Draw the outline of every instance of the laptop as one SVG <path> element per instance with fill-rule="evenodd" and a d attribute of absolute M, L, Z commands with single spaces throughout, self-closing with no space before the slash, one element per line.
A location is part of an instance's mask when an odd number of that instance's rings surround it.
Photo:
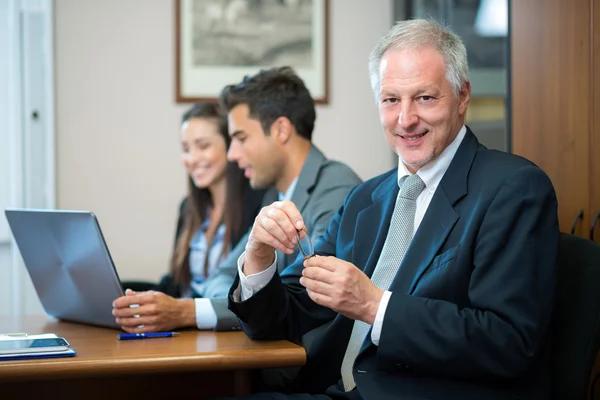
<path fill-rule="evenodd" d="M 41 303 L 46 313 L 56 319 L 108 327 L 119 328 L 112 314 L 112 303 L 116 298 L 124 295 L 120 280 L 95 215 L 87 211 L 21 209 L 6 209 L 5 214 L 9 225 Z"/>

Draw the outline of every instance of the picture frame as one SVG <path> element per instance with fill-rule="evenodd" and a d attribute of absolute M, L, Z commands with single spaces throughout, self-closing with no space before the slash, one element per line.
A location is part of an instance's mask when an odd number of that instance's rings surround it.
<path fill-rule="evenodd" d="M 241 82 L 245 76 L 252 75 L 263 69 L 279 66 L 291 66 L 303 80 L 317 104 L 327 104 L 329 100 L 329 73 L 328 69 L 329 33 L 329 0 L 175 0 L 175 53 L 176 103 L 215 101 L 224 86 Z"/>
<path fill-rule="evenodd" d="M 508 87 L 507 78 L 508 52 L 509 46 L 507 34 L 502 35 L 503 29 L 508 29 L 508 0 L 404 0 L 395 2 L 395 19 L 432 18 L 447 25 L 461 37 L 466 48 L 469 62 L 469 78 L 472 88 L 471 97 L 506 98 Z M 490 11 L 496 23 L 486 23 L 486 28 L 495 29 L 483 35 L 477 32 L 478 28 L 477 18 L 488 17 Z M 488 11 L 487 7 L 496 7 Z M 399 7 L 400 3 L 404 5 Z"/>

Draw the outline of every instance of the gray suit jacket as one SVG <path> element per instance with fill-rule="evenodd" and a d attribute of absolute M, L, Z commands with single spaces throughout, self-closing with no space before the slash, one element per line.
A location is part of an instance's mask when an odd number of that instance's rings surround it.
<path fill-rule="evenodd" d="M 329 160 L 313 144 L 298 179 L 291 200 L 301 213 L 308 231 L 314 244 L 321 237 L 335 212 L 341 207 L 348 192 L 362 181 L 347 165 L 340 162 Z M 218 272 L 207 283 L 205 297 L 209 298 L 217 316 L 216 331 L 239 330 L 240 326 L 236 316 L 227 308 L 227 295 L 237 273 L 237 261 L 245 249 L 248 237 L 249 231 L 238 243 L 221 265 Z M 280 272 L 294 261 L 298 254 L 297 250 L 291 255 L 277 251 L 277 267 Z M 270 188 L 265 194 L 262 206 L 266 206 L 279 199 L 276 188 Z"/>

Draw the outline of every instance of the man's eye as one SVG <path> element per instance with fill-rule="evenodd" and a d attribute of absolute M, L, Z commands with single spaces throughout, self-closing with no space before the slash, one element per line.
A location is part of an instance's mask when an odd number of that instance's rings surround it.
<path fill-rule="evenodd" d="M 394 104 L 399 100 L 395 98 L 386 98 L 385 100 L 384 98 L 384 103 L 387 103 Z"/>
<path fill-rule="evenodd" d="M 428 102 L 433 100 L 435 99 L 431 96 L 421 96 L 421 100 L 424 102 Z"/>

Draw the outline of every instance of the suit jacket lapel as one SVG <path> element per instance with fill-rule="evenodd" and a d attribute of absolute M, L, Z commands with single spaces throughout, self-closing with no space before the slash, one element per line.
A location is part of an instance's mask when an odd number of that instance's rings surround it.
<path fill-rule="evenodd" d="M 413 238 L 413 239 L 390 288 L 401 293 L 410 293 L 419 278 L 433 259 L 438 250 L 442 245 L 451 230 L 458 219 L 458 216 L 443 191 L 438 189 L 432 199 L 427 212 Z"/>
<path fill-rule="evenodd" d="M 326 159 L 322 152 L 313 145 L 310 150 L 308 155 L 304 163 L 294 190 L 291 197 L 291 201 L 295 204 L 298 210 L 302 213 L 310 197 L 312 191 L 317 182 L 317 177 L 322 165 L 326 160 Z"/>
<path fill-rule="evenodd" d="M 354 265 L 363 270 L 367 276 L 371 276 L 376 265 L 388 231 L 393 210 L 398 192 L 397 173 L 391 173 L 373 192 L 371 196 L 373 204 L 359 213 L 354 232 L 353 261 Z M 367 249 L 371 249 L 371 251 L 364 251 Z"/>
<path fill-rule="evenodd" d="M 295 204 L 300 213 L 304 215 L 305 209 L 307 205 L 314 187 L 317 183 L 318 175 L 322 165 L 326 160 L 325 156 L 313 145 L 310 150 L 302 168 L 290 200 Z M 296 258 L 297 254 L 297 250 L 294 254 L 290 255 L 283 253 L 281 253 L 285 262 L 284 266 L 292 264 Z"/>
<path fill-rule="evenodd" d="M 453 207 L 457 201 L 467 194 L 467 184 L 468 174 L 479 145 L 478 141 L 472 132 L 467 127 L 467 132 L 433 197 L 425 215 L 413 239 L 390 289 L 409 294 L 413 291 L 418 281 L 432 261 L 439 249 L 444 243 L 451 230 L 459 218 Z"/>

